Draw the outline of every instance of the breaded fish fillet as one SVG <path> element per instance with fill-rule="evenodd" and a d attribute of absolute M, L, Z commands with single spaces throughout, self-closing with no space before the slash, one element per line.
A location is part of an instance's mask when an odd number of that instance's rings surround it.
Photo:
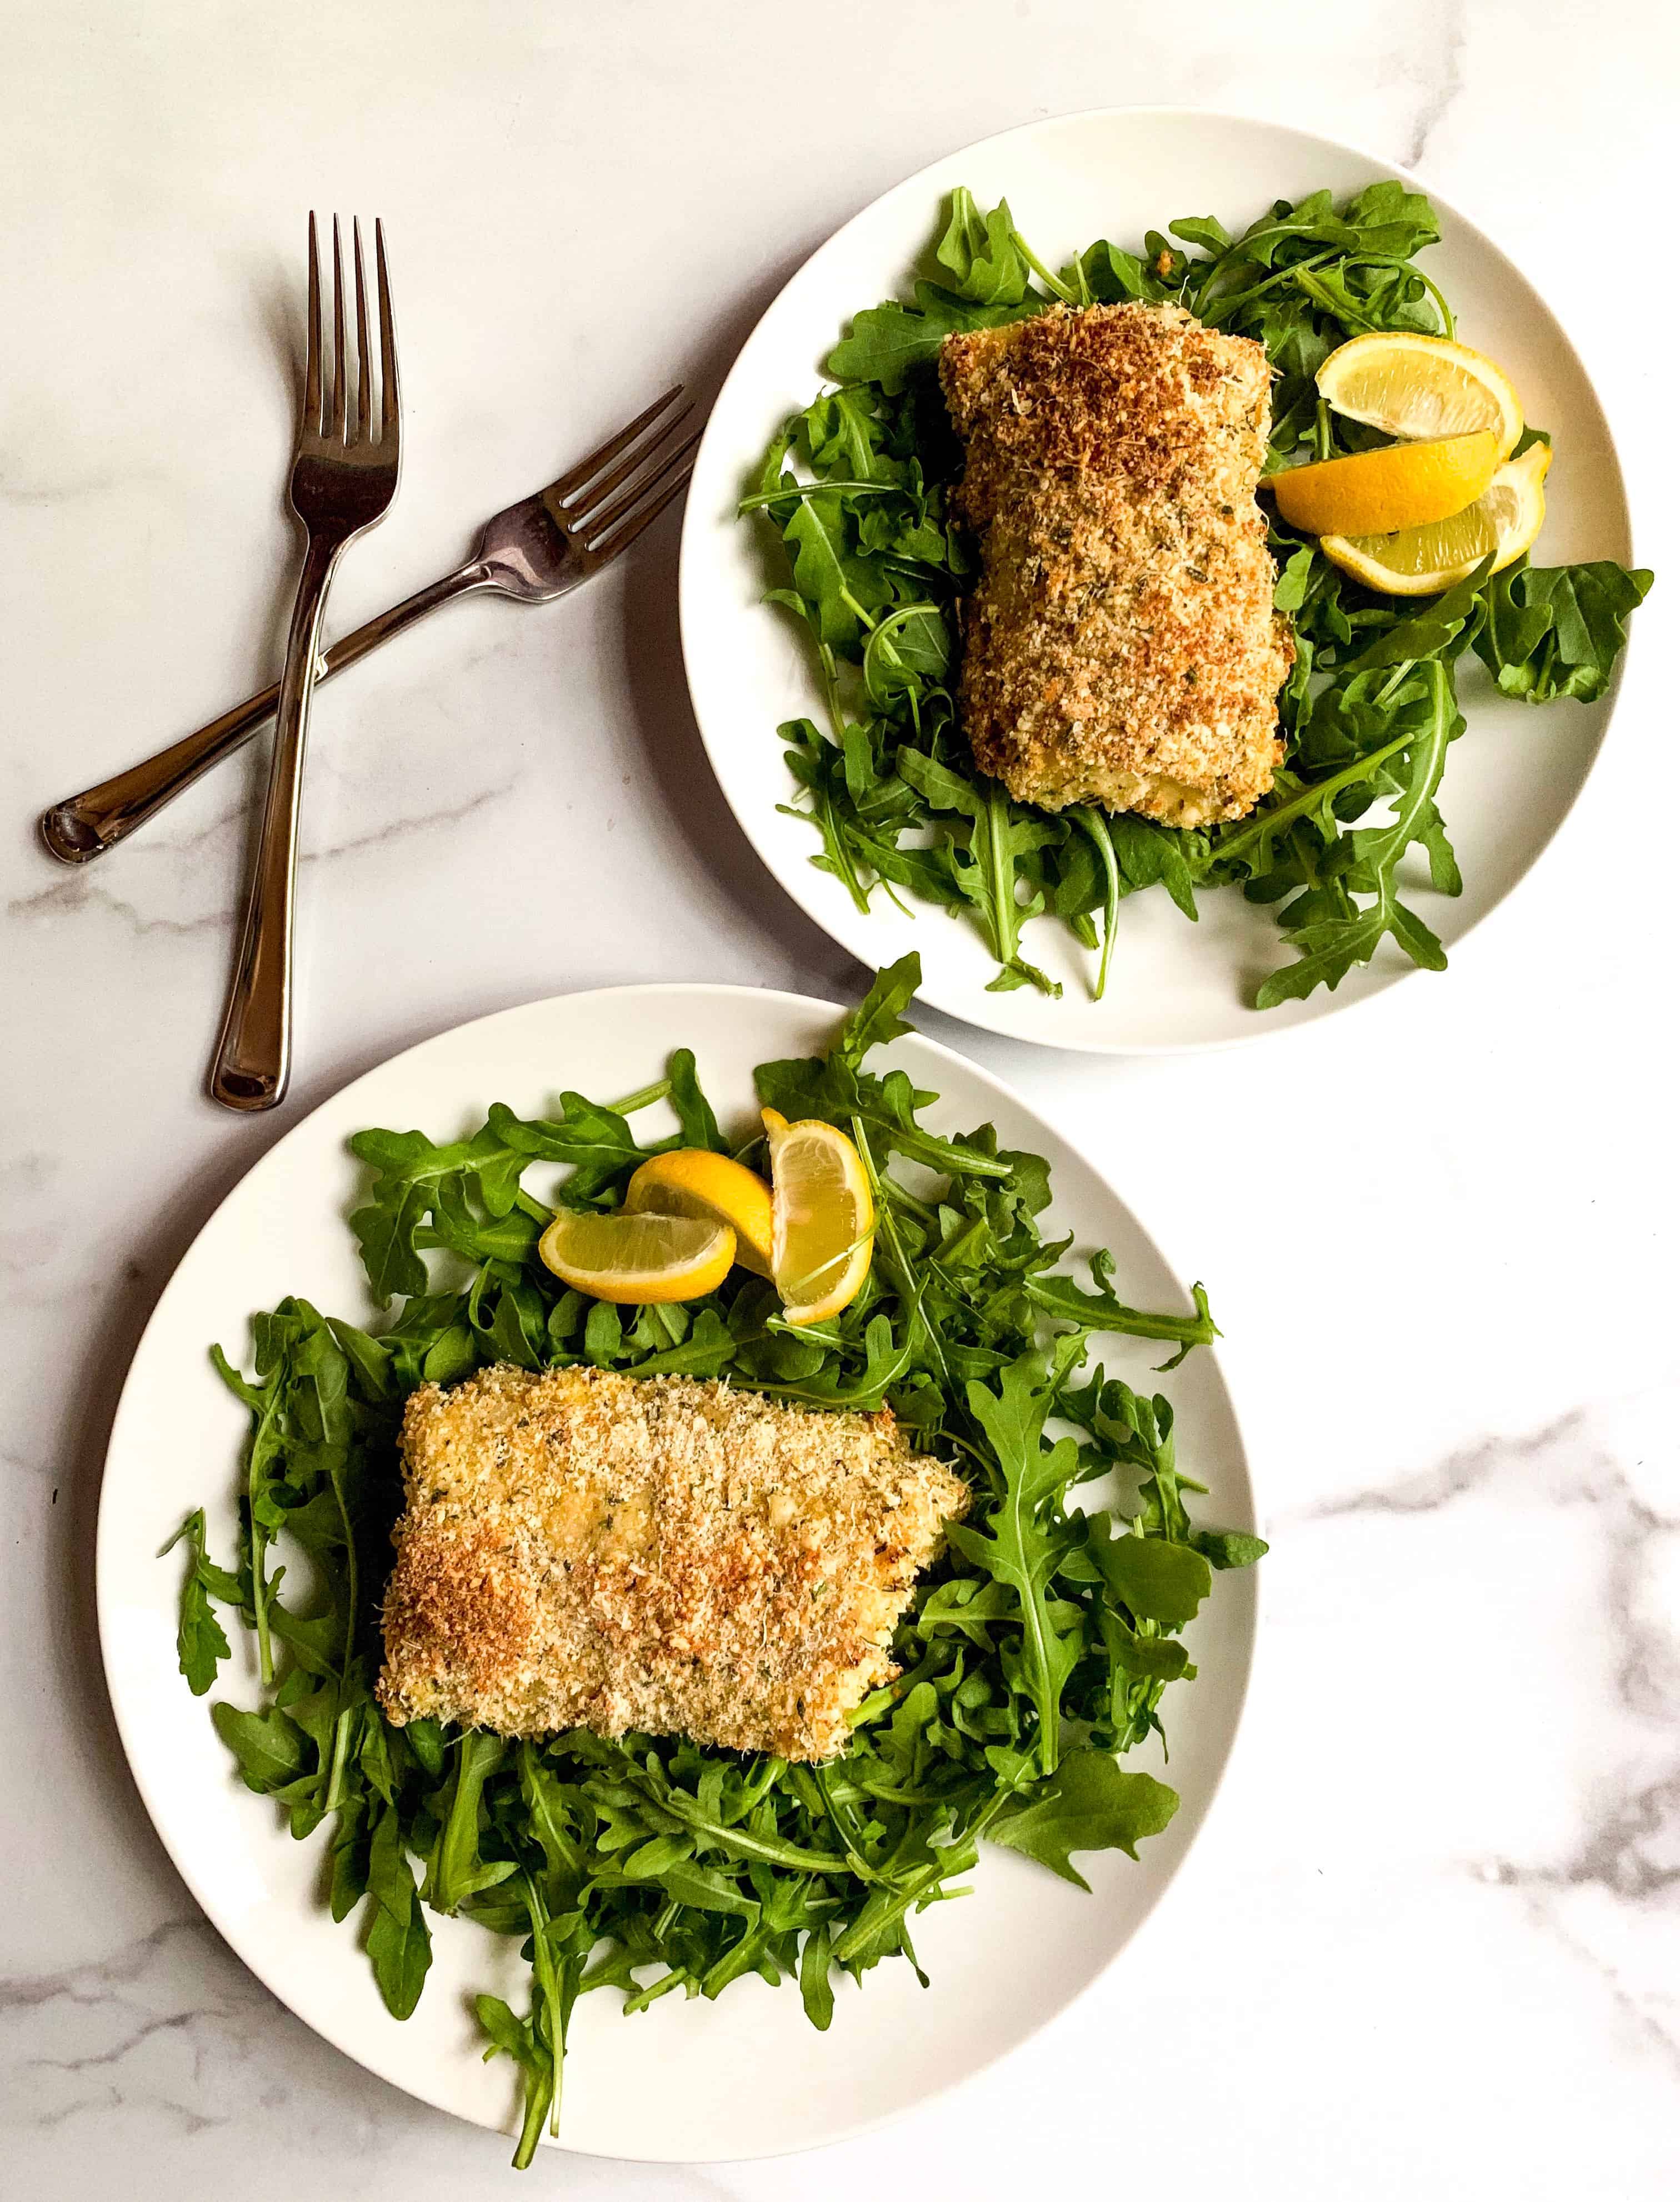
<path fill-rule="evenodd" d="M 1260 344 L 1209 330 L 1181 307 L 1141 303 L 1053 310 L 1019 324 L 948 337 L 939 355 L 940 381 L 967 454 L 959 507 L 982 537 L 983 575 L 967 605 L 960 708 L 978 764 L 1018 798 L 1053 810 L 1084 801 L 1184 827 L 1243 816 L 1269 789 L 1280 758 L 1275 700 L 1295 655 L 1288 625 L 1272 609 L 1275 574 L 1255 494 L 1269 431 L 1269 368 Z"/>
<path fill-rule="evenodd" d="M 407 1508 L 393 1534 L 398 1555 L 384 1605 L 385 1659 L 377 1697 L 393 1722 L 426 1716 L 525 1736 L 581 1725 L 608 1737 L 637 1729 L 806 1761 L 833 1756 L 848 1741 L 848 1713 L 896 1670 L 888 1647 L 917 1575 L 941 1546 L 944 1522 L 966 1510 L 967 1487 L 939 1462 L 913 1454 L 891 1415 L 802 1411 L 721 1383 L 565 1369 L 540 1375 L 499 1364 L 447 1391 L 426 1385 L 408 1400 L 401 1436 Z"/>

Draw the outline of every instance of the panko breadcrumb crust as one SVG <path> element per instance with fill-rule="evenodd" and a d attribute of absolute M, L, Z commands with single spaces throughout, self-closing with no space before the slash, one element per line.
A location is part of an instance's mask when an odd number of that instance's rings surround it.
<path fill-rule="evenodd" d="M 721 1383 L 567 1369 L 538 1375 L 499 1364 L 446 1392 L 427 1384 L 408 1399 L 401 1435 L 407 1507 L 393 1534 L 397 1556 L 384 1607 L 385 1661 L 377 1699 L 393 1723 L 424 1716 L 527 1737 L 579 1725 L 609 1737 L 631 1730 L 684 1734 L 703 1743 L 814 1762 L 844 1748 L 851 1710 L 896 1671 L 889 1646 L 919 1573 L 942 1546 L 944 1522 L 966 1510 L 967 1487 L 940 1462 L 914 1454 L 891 1415 L 800 1410 Z"/>
<path fill-rule="evenodd" d="M 1142 303 L 1054 309 L 1020 323 L 947 337 L 938 358 L 942 388 L 967 453 L 958 509 L 981 535 L 982 578 L 967 602 L 960 700 L 977 763 L 1021 799 L 1053 810 L 1084 801 L 1184 827 L 1242 817 L 1270 788 L 1280 759 L 1275 700 L 1295 656 L 1289 626 L 1272 609 L 1276 576 L 1255 496 L 1269 431 L 1270 368 L 1260 344 L 1211 330 L 1179 306 Z"/>

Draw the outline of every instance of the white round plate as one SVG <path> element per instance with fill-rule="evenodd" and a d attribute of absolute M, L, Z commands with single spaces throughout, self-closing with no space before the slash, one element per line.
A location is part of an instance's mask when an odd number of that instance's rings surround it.
<path fill-rule="evenodd" d="M 209 1369 L 212 1340 L 244 1359 L 249 1315 L 295 1292 L 329 1311 L 368 1319 L 367 1293 L 345 1220 L 361 1176 L 344 1142 L 359 1127 L 421 1127 L 441 1138 L 478 1125 L 494 1099 L 538 1114 L 564 1086 L 604 1097 L 634 1091 L 660 1074 L 670 1049 L 689 1043 L 723 1121 L 751 1123 L 755 1063 L 819 1049 L 840 1011 L 791 994 L 701 985 L 643 986 L 575 995 L 502 1012 L 426 1042 L 350 1084 L 267 1152 L 211 1217 L 166 1288 L 138 1350 L 111 1435 L 97 1531 L 97 1604 L 105 1669 L 122 1740 L 144 1800 L 172 1858 L 206 1913 L 250 1968 L 308 2024 L 373 2072 L 432 2104 L 492 2128 L 516 2129 L 512 2065 L 484 2063 L 468 1996 L 489 1987 L 526 2007 L 517 1946 L 466 1922 L 434 1921 L 434 1964 L 416 2014 L 400 2024 L 385 2011 L 352 1924 L 334 1925 L 319 1898 L 324 1831 L 294 1844 L 271 1803 L 248 1792 L 177 1668 L 174 1637 L 180 1556 L 155 1557 L 187 1510 L 206 1504 L 213 1552 L 232 1551 L 237 1455 L 246 1417 Z M 566 2070 L 561 2145 L 594 2154 L 676 2163 L 783 2152 L 841 2138 L 972 2075 L 1060 2011 L 1120 1952 L 1172 1877 L 1202 1819 L 1228 1755 L 1245 1692 L 1255 1623 L 1254 1576 L 1223 1575 L 1191 1639 L 1201 1676 L 1166 1705 L 1179 1814 L 1134 1864 L 1116 1853 L 1082 1857 L 1092 1896 L 1007 1852 L 985 1856 L 969 1898 L 936 1907 L 917 1923 L 918 1952 L 934 1983 L 924 1993 L 907 1964 L 882 1964 L 859 1990 L 840 1981 L 834 2023 L 825 2036 L 806 2022 L 796 1989 L 743 1979 L 714 2004 L 670 1998 L 629 2019 L 606 1991 L 578 2005 Z M 1005 1145 L 1042 1151 L 1053 1163 L 1057 1228 L 1116 1253 L 1118 1289 L 1136 1304 L 1183 1305 L 1184 1291 L 1117 1196 L 1089 1164 L 997 1081 L 926 1038 L 895 1042 L 889 1058 L 943 1096 L 931 1120 L 953 1131 L 994 1122 Z M 1203 1518 L 1225 1527 L 1251 1526 L 1253 1501 L 1233 1410 L 1215 1360 L 1200 1350 L 1168 1381 L 1179 1416 L 1179 1460 L 1211 1488 Z M 1140 1385 L 1161 1352 L 1135 1341 L 1112 1341 L 1107 1366 Z M 239 1640 L 214 1696 L 255 1702 L 255 1672 Z"/>
<path fill-rule="evenodd" d="M 965 184 L 986 207 L 1006 197 L 1024 235 L 1051 267 L 1101 237 L 1125 245 L 1182 216 L 1214 215 L 1236 231 L 1276 200 L 1327 186 L 1339 197 L 1400 172 L 1356 150 L 1272 122 L 1188 110 L 1145 109 L 1072 114 L 1020 127 L 943 159 L 891 191 L 841 228 L 791 279 L 748 339 L 714 405 L 689 490 L 682 543 L 679 609 L 687 673 L 697 721 L 725 796 L 761 857 L 797 904 L 872 968 L 919 948 L 926 1000 L 974 1024 L 1031 1041 L 1100 1052 L 1157 1053 L 1230 1044 L 1326 1016 L 1384 990 L 1414 968 L 1389 943 L 1375 964 L 1307 1000 L 1260 1014 L 1248 1006 L 1259 979 L 1290 957 L 1271 916 L 1232 890 L 1202 896 L 1201 922 L 1190 926 L 1159 892 L 1125 902 L 1106 1000 L 1089 999 L 1092 962 L 1054 920 L 1029 927 L 1023 951 L 1063 985 L 1059 1001 L 1030 989 L 987 993 L 996 968 L 978 932 L 963 919 L 924 904 L 902 916 L 878 890 L 864 915 L 841 884 L 809 862 L 819 845 L 814 827 L 777 810 L 797 793 L 775 735 L 784 719 L 825 715 L 803 637 L 788 615 L 761 603 L 772 578 L 769 530 L 735 516 L 775 429 L 823 386 L 822 362 L 855 311 L 901 293 L 926 265 L 944 193 Z M 1536 563 L 1631 556 L 1627 507 L 1611 434 L 1578 357 L 1538 294 L 1489 240 L 1432 191 L 1445 239 L 1424 261 L 1459 314 L 1460 335 L 1507 368 L 1532 421 L 1553 432 L 1556 453 Z M 1449 950 L 1512 889 L 1556 831 L 1591 767 L 1611 707 L 1562 701 L 1540 709 L 1502 698 L 1467 665 L 1462 684 L 1468 732 L 1452 749 L 1441 802 L 1466 882 L 1456 900 L 1418 884 L 1407 898 Z"/>

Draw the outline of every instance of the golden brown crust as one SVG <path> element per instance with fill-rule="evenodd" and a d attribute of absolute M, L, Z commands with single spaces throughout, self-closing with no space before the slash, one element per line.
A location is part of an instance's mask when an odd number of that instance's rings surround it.
<path fill-rule="evenodd" d="M 422 1716 L 528 1736 L 578 1725 L 612 1736 L 632 1728 L 800 1759 L 820 1759 L 844 1748 L 850 1711 L 894 1672 L 890 1640 L 919 1573 L 941 1546 L 944 1521 L 966 1510 L 967 1487 L 941 1463 L 913 1454 L 891 1416 L 802 1411 L 716 1383 L 564 1369 L 537 1376 L 502 1364 L 446 1392 L 426 1385 L 408 1401 L 402 1437 L 407 1509 L 394 1534 L 398 1557 L 386 1595 L 379 1704 L 396 1723 Z"/>
<path fill-rule="evenodd" d="M 967 605 L 960 698 L 976 762 L 1019 798 L 1052 809 L 1085 801 L 1185 826 L 1243 816 L 1270 787 L 1280 756 L 1275 699 L 1295 655 L 1289 627 L 1272 609 L 1275 574 L 1255 495 L 1268 433 L 1270 371 L 1260 344 L 1209 330 L 1178 306 L 1138 303 L 1051 311 L 1024 322 L 948 337 L 938 365 L 948 405 L 967 450 L 959 506 L 982 536 L 983 575 Z"/>

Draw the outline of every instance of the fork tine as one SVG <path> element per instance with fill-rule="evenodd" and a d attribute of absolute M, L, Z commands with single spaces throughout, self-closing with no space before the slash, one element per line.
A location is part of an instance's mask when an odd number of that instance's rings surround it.
<path fill-rule="evenodd" d="M 381 441 L 397 445 L 400 433 L 400 406 L 397 357 L 381 221 L 375 218 L 375 255 L 380 331 L 381 406 Z"/>
<path fill-rule="evenodd" d="M 686 404 L 635 446 L 609 471 L 590 482 L 573 502 L 563 507 L 568 525 L 579 525 L 588 521 L 592 511 L 599 509 L 609 496 L 656 456 L 666 440 L 692 416 L 692 405 Z"/>
<path fill-rule="evenodd" d="M 352 226 L 358 362 L 356 423 L 358 442 L 365 445 L 371 438 L 371 358 L 365 277 L 359 218 L 354 218 Z"/>
<path fill-rule="evenodd" d="M 653 502 L 633 514 L 613 532 L 611 541 L 597 537 L 586 546 L 597 556 L 611 558 L 627 548 L 684 488 L 693 470 L 691 462 L 683 464 Z"/>
<path fill-rule="evenodd" d="M 656 468 L 644 474 L 606 506 L 576 521 L 569 521 L 593 548 L 597 547 L 602 538 L 633 511 L 645 496 L 665 481 L 675 468 L 681 469 L 684 480 L 691 468 L 690 456 L 702 438 L 697 429 L 663 457 Z"/>
<path fill-rule="evenodd" d="M 336 213 L 333 218 L 334 341 L 332 411 L 327 430 L 332 440 L 342 445 L 347 439 L 348 378 L 346 369 L 346 327 L 339 222 Z"/>
<path fill-rule="evenodd" d="M 592 454 L 554 484 L 551 493 L 561 500 L 578 493 L 594 480 L 596 474 L 636 441 L 649 425 L 683 395 L 683 386 L 678 384 Z"/>
<path fill-rule="evenodd" d="M 308 218 L 308 329 L 307 336 L 306 385 L 303 424 L 306 433 L 320 433 L 322 386 L 321 367 L 321 303 L 316 219 L 312 209 Z"/>

